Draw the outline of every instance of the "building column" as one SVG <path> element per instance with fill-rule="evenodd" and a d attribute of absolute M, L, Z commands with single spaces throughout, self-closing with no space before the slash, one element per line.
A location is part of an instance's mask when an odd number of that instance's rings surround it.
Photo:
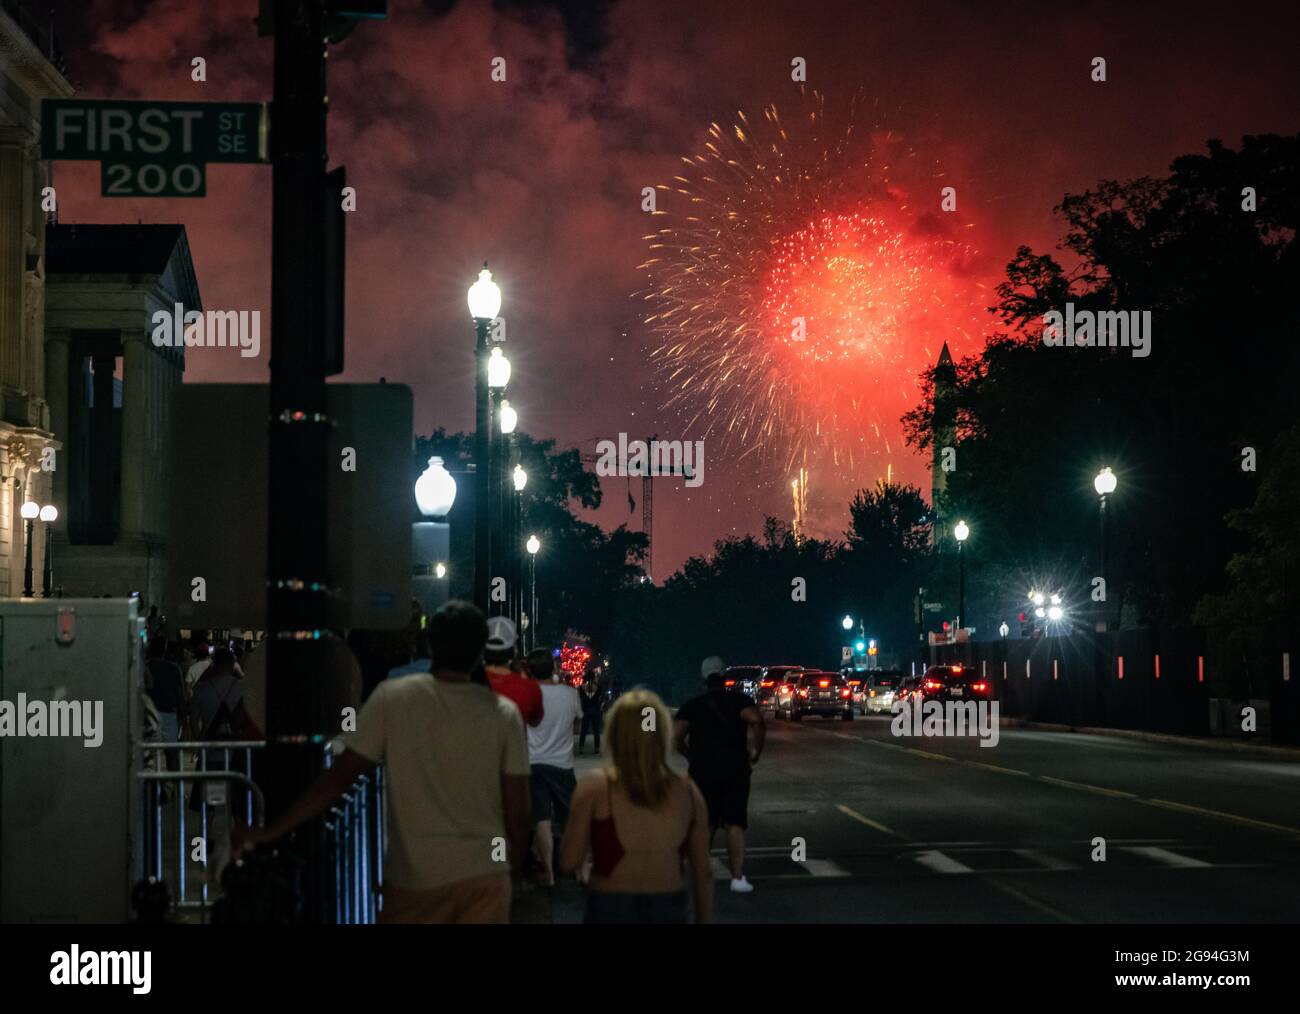
<path fill-rule="evenodd" d="M 141 538 L 146 532 L 144 509 L 144 475 L 152 400 L 150 393 L 151 361 L 154 357 L 141 336 L 123 336 L 123 374 L 121 464 L 121 535 Z"/>

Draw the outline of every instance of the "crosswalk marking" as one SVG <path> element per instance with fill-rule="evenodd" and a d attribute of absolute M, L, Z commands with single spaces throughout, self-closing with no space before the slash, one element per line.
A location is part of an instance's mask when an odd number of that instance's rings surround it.
<path fill-rule="evenodd" d="M 971 868 L 953 859 L 941 851 L 935 850 L 928 850 L 916 854 L 913 858 L 920 864 L 936 872 L 946 874 L 960 874 L 973 872 Z"/>
<path fill-rule="evenodd" d="M 1048 870 L 1063 870 L 1076 868 L 1071 864 L 1035 849 L 1029 848 L 1018 848 L 1011 850 L 1013 853 L 1033 862 Z"/>
<path fill-rule="evenodd" d="M 802 864 L 809 874 L 818 877 L 843 877 L 851 875 L 836 863 L 830 860 L 808 859 Z"/>
<path fill-rule="evenodd" d="M 1126 846 L 1121 850 L 1143 856 L 1152 860 L 1174 868 L 1209 868 L 1212 864 L 1165 849 L 1153 846 L 1144 846 L 1140 847 Z"/>

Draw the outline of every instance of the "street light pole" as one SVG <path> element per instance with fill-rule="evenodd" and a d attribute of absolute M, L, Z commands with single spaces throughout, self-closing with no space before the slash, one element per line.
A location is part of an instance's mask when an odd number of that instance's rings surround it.
<path fill-rule="evenodd" d="M 491 466 L 489 458 L 491 427 L 488 380 L 489 328 L 501 309 L 501 291 L 495 283 L 485 261 L 477 281 L 470 287 L 468 295 L 469 308 L 476 328 L 475 369 L 475 401 L 476 411 L 474 452 L 475 468 L 475 522 L 473 596 L 474 603 L 486 614 L 489 606 L 490 564 L 490 498 Z"/>
<path fill-rule="evenodd" d="M 27 500 L 22 504 L 20 512 L 26 523 L 25 580 L 23 596 L 29 598 L 34 596 L 33 581 L 33 524 L 40 512 L 40 507 L 34 500 Z"/>
<path fill-rule="evenodd" d="M 964 629 L 965 610 L 964 605 L 965 583 L 964 558 L 964 544 L 970 533 L 970 528 L 964 520 L 960 520 L 953 531 L 958 544 L 959 554 L 959 607 L 957 621 L 957 631 Z"/>
<path fill-rule="evenodd" d="M 47 598 L 51 597 L 53 586 L 52 557 L 52 545 L 53 523 L 58 519 L 58 509 L 52 505 L 42 506 L 39 517 L 45 524 L 45 537 L 42 597 Z"/>
<path fill-rule="evenodd" d="M 530 596 L 529 649 L 534 648 L 536 643 L 537 617 L 537 603 L 535 577 L 535 557 L 540 548 L 540 541 L 535 534 L 529 536 L 526 546 L 529 557 L 530 587 Z"/>
<path fill-rule="evenodd" d="M 1110 467 L 1108 466 L 1101 469 L 1094 480 L 1094 487 L 1099 497 L 1100 553 L 1100 569 L 1105 598 L 1102 600 L 1105 605 L 1103 612 L 1104 620 L 1108 625 L 1110 614 L 1109 604 L 1111 591 L 1107 571 L 1107 497 L 1117 488 L 1117 479 Z"/>

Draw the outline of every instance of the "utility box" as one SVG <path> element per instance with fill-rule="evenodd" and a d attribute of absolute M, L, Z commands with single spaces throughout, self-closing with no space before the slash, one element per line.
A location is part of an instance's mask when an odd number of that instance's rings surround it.
<path fill-rule="evenodd" d="M 142 788 L 136 777 L 135 744 L 140 738 L 144 624 L 134 599 L 64 599 L 0 600 L 0 923 L 121 923 L 130 918 L 130 890 L 143 874 Z"/>

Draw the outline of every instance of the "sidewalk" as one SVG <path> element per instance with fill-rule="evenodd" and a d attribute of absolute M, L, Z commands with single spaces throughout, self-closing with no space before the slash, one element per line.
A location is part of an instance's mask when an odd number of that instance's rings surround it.
<path fill-rule="evenodd" d="M 1001 726 L 1034 730 L 1088 734 L 1231 752 L 1251 753 L 1293 762 L 1300 762 L 1300 748 L 1250 742 L 1225 738 L 1194 737 L 1134 730 L 1098 727 L 1087 727 L 1030 721 L 1025 719 L 1002 717 L 1000 721 Z"/>

